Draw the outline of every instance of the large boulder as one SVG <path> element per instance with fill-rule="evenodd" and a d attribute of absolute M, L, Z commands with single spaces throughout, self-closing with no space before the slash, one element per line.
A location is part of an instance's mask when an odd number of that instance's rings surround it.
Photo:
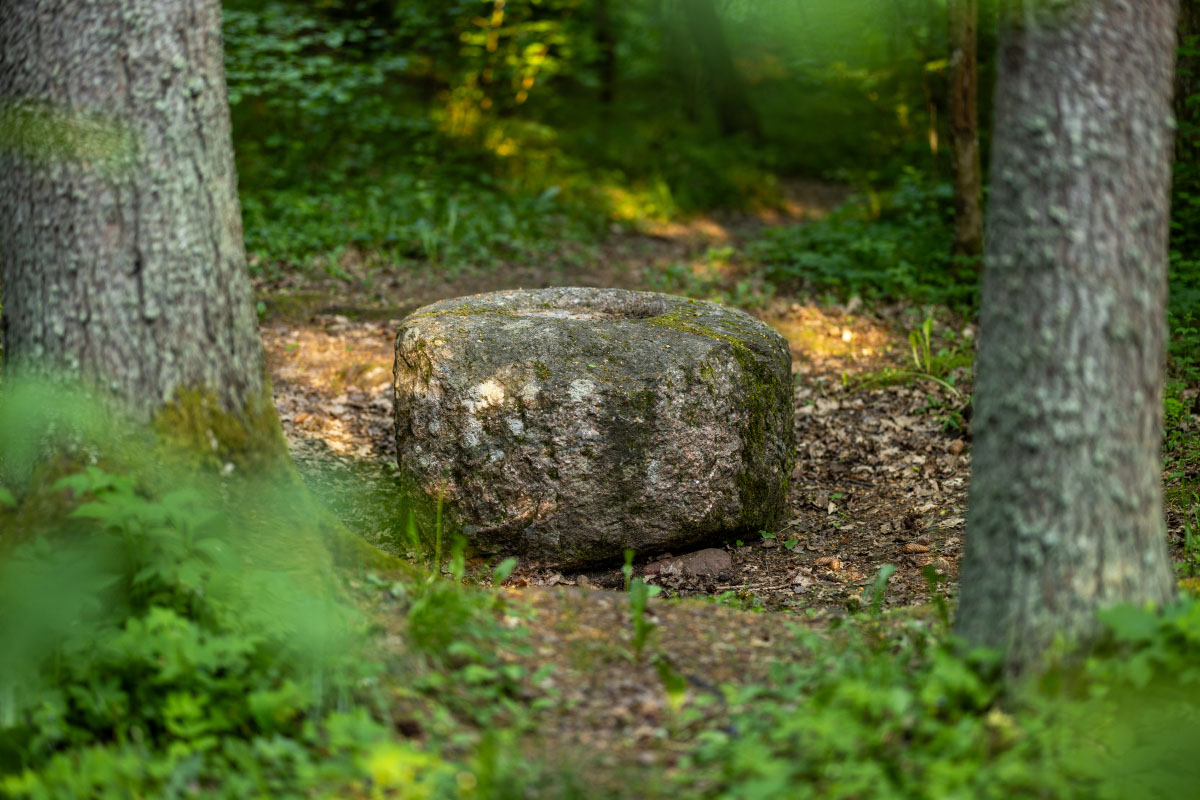
<path fill-rule="evenodd" d="M 626 547 L 642 553 L 686 548 L 770 528 L 782 512 L 794 455 L 790 348 L 781 336 L 747 314 L 707 302 L 654 293 L 580 288 L 501 292 L 447 300 L 417 310 L 402 322 L 396 341 L 395 416 L 399 466 L 423 529 L 431 531 L 437 498 L 442 498 L 444 525 L 461 532 L 481 551 L 516 555 L 560 568 L 620 560 Z"/>

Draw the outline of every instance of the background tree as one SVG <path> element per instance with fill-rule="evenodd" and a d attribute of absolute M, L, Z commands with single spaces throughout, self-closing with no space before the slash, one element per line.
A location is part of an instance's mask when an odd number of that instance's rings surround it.
<path fill-rule="evenodd" d="M 983 246 L 982 182 L 978 126 L 978 13 L 977 0 L 948 0 L 950 58 L 949 63 L 949 125 L 954 188 L 955 231 L 952 254 L 973 257 L 981 255 Z"/>
<path fill-rule="evenodd" d="M 1083 3 L 1012 3 L 1002 12 L 994 139 L 976 387 L 976 438 L 957 630 L 970 642 L 1005 649 L 1011 671 L 1031 665 L 1059 633 L 1075 640 L 1093 631 L 1096 608 L 1113 603 L 1166 603 L 1175 593 L 1165 545 L 1160 459 L 1171 148 L 1170 115 L 1177 1 L 1151 0 L 1135 5 L 1113 0 Z"/>
<path fill-rule="evenodd" d="M 617 67 L 617 40 L 612 17 L 609 0 L 594 0 L 593 21 L 595 43 L 598 51 L 597 66 L 599 86 L 599 100 L 606 105 L 613 103 L 616 93 Z"/>
<path fill-rule="evenodd" d="M 708 97 L 719 129 L 726 135 L 744 134 L 756 140 L 763 138 L 758 114 L 749 102 L 747 87 L 737 68 L 714 0 L 686 0 L 678 9 L 684 20 L 696 52 L 696 60 L 699 70 L 701 92 Z"/>

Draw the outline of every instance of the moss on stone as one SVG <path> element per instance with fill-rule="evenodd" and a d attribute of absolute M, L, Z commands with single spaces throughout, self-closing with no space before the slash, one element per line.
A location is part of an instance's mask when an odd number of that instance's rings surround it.
<path fill-rule="evenodd" d="M 754 335 L 767 342 L 768 334 L 756 329 L 758 323 L 750 322 L 743 324 L 734 316 L 720 320 L 718 324 L 733 328 L 738 335 L 719 330 L 707 321 L 702 312 L 688 308 L 670 312 L 645 320 L 648 324 L 719 341 L 729 346 L 730 353 L 738 363 L 743 373 L 747 391 L 745 395 L 746 423 L 743 429 L 743 469 L 736 477 L 743 517 L 748 520 L 757 517 L 763 509 L 783 505 L 770 502 L 777 490 L 786 495 L 788 465 L 794 462 L 794 444 L 789 441 L 784 445 L 787 449 L 781 467 L 784 474 L 777 489 L 754 474 L 753 454 L 765 452 L 778 407 L 790 413 L 790 405 L 787 394 L 790 390 L 761 355 L 754 352 L 743 339 L 747 335 Z M 711 365 L 701 366 L 700 375 L 703 380 L 716 381 Z"/>
<path fill-rule="evenodd" d="M 461 317 L 485 315 L 491 315 L 515 318 L 520 318 L 521 314 L 503 309 L 487 307 L 482 307 L 464 303 L 464 304 L 451 308 L 438 309 L 419 314 L 412 315 L 409 319 L 414 319 L 432 318 L 442 316 L 457 316 Z"/>

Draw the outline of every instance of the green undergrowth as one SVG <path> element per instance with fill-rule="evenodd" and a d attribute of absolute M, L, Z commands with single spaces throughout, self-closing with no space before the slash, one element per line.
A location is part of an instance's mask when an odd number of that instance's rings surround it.
<path fill-rule="evenodd" d="M 514 700 L 523 670 L 500 662 L 499 652 L 516 650 L 520 634 L 496 621 L 506 609 L 495 595 L 461 586 L 461 550 L 452 550 L 450 577 L 408 569 L 387 580 L 331 569 L 331 560 L 308 546 L 294 516 L 275 506 L 311 502 L 290 482 L 277 496 L 265 490 L 253 501 L 218 479 L 155 474 L 162 464 L 128 464 L 126 471 L 79 465 L 104 456 L 113 439 L 89 438 L 88 408 L 43 392 L 38 406 L 64 412 L 39 417 L 8 382 L 0 402 L 0 668 L 0 795 L 13 798 L 352 797 L 500 798 L 523 796 L 514 786 L 555 783 L 557 772 L 547 769 L 525 781 L 531 768 L 502 746 L 506 728 L 519 729 L 529 712 Z M 44 444 L 65 444 L 76 454 L 47 471 Z M 379 636 L 377 608 L 385 604 L 398 628 L 391 638 Z M 412 708 L 421 711 L 411 733 L 403 736 Z M 122 438 L 111 417 L 104 418 L 114 438 Z"/>
<path fill-rule="evenodd" d="M 1005 690 L 994 653 L 961 651 L 935 618 L 862 615 L 827 632 L 796 630 L 793 658 L 779 661 L 766 683 L 726 688 L 730 722 L 724 729 L 702 732 L 682 767 L 682 795 L 729 798 L 1082 798 L 1177 797 L 1191 794 L 1200 778 L 1200 667 L 1200 604 L 1189 600 L 1161 614 L 1121 607 L 1102 614 L 1106 637 L 1084 661 L 1065 661 L 1041 680 Z"/>
<path fill-rule="evenodd" d="M 1168 346 L 1167 379 L 1164 403 L 1164 454 L 1167 498 L 1178 507 L 1190 495 L 1200 491 L 1200 396 L 1197 392 L 1200 388 L 1200 260 L 1185 259 L 1178 249 L 1172 252 L 1168 326 Z"/>
<path fill-rule="evenodd" d="M 806 224 L 771 229 L 747 251 L 758 264 L 764 277 L 780 289 L 828 292 L 847 297 L 856 294 L 868 300 L 900 300 L 941 305 L 967 311 L 977 307 L 977 261 L 951 258 L 950 251 L 953 235 L 952 191 L 949 184 L 931 178 L 915 170 L 907 170 L 891 191 L 870 191 L 853 198 L 823 219 Z"/>
<path fill-rule="evenodd" d="M 564 241 L 591 243 L 613 224 L 634 227 L 714 208 L 763 206 L 779 202 L 770 153 L 741 139 L 713 136 L 710 126 L 662 108 L 662 90 L 639 90 L 612 107 L 596 102 L 594 92 L 565 84 L 560 60 L 579 57 L 587 50 L 572 50 L 560 29 L 575 24 L 563 3 L 509 3 L 493 11 L 509 21 L 497 34 L 498 51 L 479 49 L 479 9 L 468 3 L 399 4 L 393 9 L 326 3 L 230 1 L 224 7 L 225 54 L 246 243 L 254 270 L 322 269 L 339 278 L 355 275 L 346 262 L 363 260 L 376 269 L 414 262 L 438 269 L 484 268 L 561 249 Z M 515 105 L 496 79 L 513 69 L 536 80 L 538 90 Z M 484 67 L 475 59 L 490 60 L 489 51 L 506 62 Z M 557 77 L 561 91 L 545 92 L 545 80 Z M 647 55 L 658 61 L 656 46 L 647 43 Z M 548 51 L 536 45 L 545 36 Z"/>
<path fill-rule="evenodd" d="M 351 278 L 346 266 L 349 254 L 375 268 L 418 261 L 449 272 L 471 265 L 489 266 L 497 261 L 530 255 L 560 239 L 587 239 L 591 233 L 587 223 L 564 208 L 552 188 L 530 193 L 477 182 L 456 184 L 440 176 L 424 180 L 406 172 L 395 172 L 381 178 L 349 179 L 339 185 L 294 185 L 267 191 L 246 187 L 242 198 L 247 250 L 254 256 L 255 270 L 268 273 L 295 265 L 321 269 L 334 277 Z"/>
<path fill-rule="evenodd" d="M 350 570 L 312 574 L 246 540 L 248 509 L 231 509 L 209 482 L 162 484 L 94 466 L 74 469 L 38 491 L 33 447 L 6 447 L 0 462 L 0 722 L 0 794 L 17 798 L 199 797 L 480 798 L 593 798 L 586 775 L 588 755 L 539 761 L 541 720 L 558 713 L 576 688 L 560 683 L 553 652 L 533 651 L 529 630 L 540 623 L 511 595 L 469 577 L 462 544 L 436 536 L 433 550 L 416 548 L 420 569 L 386 575 Z M 670 618 L 647 613 L 648 585 L 630 579 L 630 613 L 614 620 L 613 640 L 629 648 L 631 663 L 654 665 L 670 715 L 664 730 L 674 740 L 679 764 L 612 793 L 615 797 L 1102 798 L 1187 796 L 1200 778 L 1200 603 L 1190 599 L 1159 613 L 1123 607 L 1103 613 L 1104 639 L 1084 657 L 1063 657 L 1040 680 L 1006 685 L 994 653 L 966 652 L 947 632 L 948 608 L 935 583 L 926 611 L 882 612 L 886 571 L 851 616 L 823 631 L 800 627 L 760 657 L 774 662 L 767 681 L 717 686 L 722 711 L 717 719 L 688 701 L 689 679 L 676 672 L 655 631 Z M 0 441 L 11 443 L 30 421 L 0 404 Z M 515 566 L 511 559 L 495 567 L 491 582 L 498 585 Z M 620 756 L 637 763 L 636 745 L 625 744 Z M 739 597 L 717 600 L 739 608 Z"/>
<path fill-rule="evenodd" d="M 13 482 L 0 496 L 0 793 L 19 798 L 197 797 L 500 798 L 580 798 L 594 796 L 566 761 L 539 762 L 540 719 L 557 711 L 571 687 L 557 684 L 553 654 L 533 653 L 527 630 L 540 623 L 512 595 L 468 581 L 461 543 L 426 555 L 428 571 L 391 575 L 345 572 L 321 582 L 264 567 L 250 558 L 228 511 L 205 492 L 184 487 L 156 497 L 131 477 L 91 466 L 56 482 L 60 511 L 33 532 L 8 527 L 33 495 Z M 720 686 L 724 713 L 718 721 L 689 711 L 687 681 L 673 670 L 644 607 L 648 587 L 631 579 L 634 602 L 613 637 L 629 644 L 632 660 L 656 665 L 682 759 L 677 769 L 631 783 L 615 797 L 874 797 L 1183 797 L 1197 778 L 1200 702 L 1200 604 L 1190 600 L 1159 614 L 1125 607 L 1105 613 L 1106 638 L 1083 660 L 1065 659 L 1043 679 L 1005 689 L 994 654 L 964 651 L 946 633 L 947 610 L 937 592 L 930 613 L 883 613 L 884 573 L 857 614 L 825 631 L 796 628 L 794 638 L 761 655 L 776 662 L 767 682 Z M 514 567 L 506 560 L 493 573 L 497 585 Z"/>
<path fill-rule="evenodd" d="M 962 378 L 969 376 L 974 363 L 974 341 L 949 325 L 940 322 L 931 315 L 926 317 L 922 324 L 908 333 L 910 360 L 904 367 L 886 367 L 851 378 L 844 373 L 842 382 L 857 389 L 875 389 L 891 385 L 923 382 L 931 389 L 940 388 L 950 399 L 946 401 L 939 401 L 931 395 L 931 403 L 940 402 L 961 408 L 968 400 L 957 387 Z M 948 427 L 962 427 L 961 413 L 958 418 L 946 417 Z"/>

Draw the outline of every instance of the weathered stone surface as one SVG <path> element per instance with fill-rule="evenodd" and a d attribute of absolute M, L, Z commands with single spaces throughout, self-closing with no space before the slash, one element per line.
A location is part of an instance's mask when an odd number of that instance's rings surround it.
<path fill-rule="evenodd" d="M 396 433 L 402 480 L 414 497 L 423 528 L 430 529 L 434 497 L 444 497 L 444 521 L 485 551 L 514 554 L 555 566 L 579 566 L 620 559 L 626 547 L 645 553 L 689 547 L 770 527 L 781 513 L 794 456 L 790 353 L 784 338 L 746 314 L 710 303 L 654 293 L 572 288 L 495 293 L 448 300 L 417 310 L 402 323 L 397 339 L 395 369 Z"/>
<path fill-rule="evenodd" d="M 667 558 L 647 564 L 644 570 L 646 574 L 653 575 L 714 576 L 732 568 L 732 556 L 723 549 L 706 548 L 683 556 Z"/>

